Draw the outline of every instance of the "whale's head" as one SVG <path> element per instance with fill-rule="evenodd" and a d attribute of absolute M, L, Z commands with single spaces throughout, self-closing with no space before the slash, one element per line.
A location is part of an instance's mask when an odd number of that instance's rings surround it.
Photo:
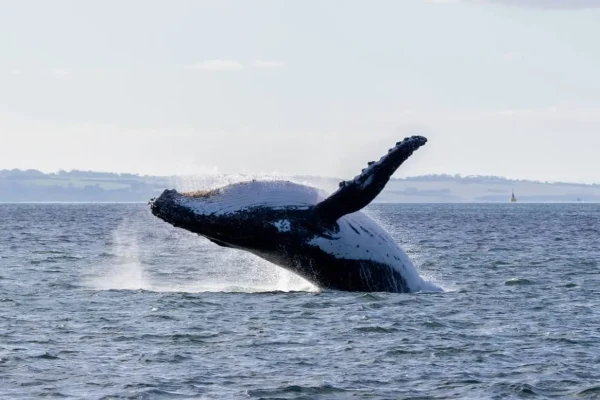
<path fill-rule="evenodd" d="M 206 237 L 219 244 L 248 249 L 256 248 L 257 243 L 270 242 L 274 245 L 278 238 L 285 240 L 285 236 L 293 234 L 293 229 L 302 218 L 303 212 L 321 199 L 323 195 L 313 188 L 284 181 L 263 182 L 259 181 L 249 181 L 206 191 L 180 192 L 173 190 L 165 190 L 158 198 L 150 200 L 149 204 L 152 214 L 176 227 L 182 228 Z"/>
<path fill-rule="evenodd" d="M 252 226 L 247 226 L 253 222 L 245 213 L 239 212 L 234 214 L 225 212 L 228 208 L 223 204 L 218 190 L 207 191 L 185 192 L 181 193 L 175 190 L 165 190 L 158 198 L 150 200 L 149 205 L 152 214 L 176 227 L 182 228 L 206 237 L 223 245 L 234 245 L 245 241 L 248 232 L 252 232 Z"/>

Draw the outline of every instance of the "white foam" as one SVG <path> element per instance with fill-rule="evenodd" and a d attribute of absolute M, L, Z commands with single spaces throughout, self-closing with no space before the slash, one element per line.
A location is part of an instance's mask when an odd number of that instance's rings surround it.
<path fill-rule="evenodd" d="M 116 256 L 116 260 L 105 270 L 106 266 L 99 266 L 102 270 L 95 276 L 88 278 L 85 282 L 90 286 L 99 289 L 105 290 L 112 289 L 124 289 L 131 290 L 144 289 L 150 286 L 149 282 L 139 256 L 139 246 L 135 232 L 128 231 L 131 226 L 131 221 L 123 221 L 113 233 L 113 246 L 112 251 Z"/>
<path fill-rule="evenodd" d="M 185 292 L 189 293 L 210 292 L 242 292 L 246 293 L 280 291 L 288 292 L 293 291 L 320 291 L 316 286 L 296 275 L 248 252 L 220 248 L 216 249 L 204 239 L 181 230 L 178 240 L 180 248 L 188 246 L 209 246 L 213 249 L 207 257 L 209 265 L 202 268 L 202 272 L 192 277 L 184 275 L 185 283 L 176 278 L 179 274 L 175 273 L 172 280 L 154 276 L 157 271 L 144 260 L 149 258 L 154 260 L 164 250 L 154 242 L 146 243 L 138 238 L 149 228 L 144 221 L 126 218 L 112 233 L 111 257 L 104 263 L 93 265 L 84 273 L 83 284 L 96 290 L 146 290 L 156 292 Z"/>

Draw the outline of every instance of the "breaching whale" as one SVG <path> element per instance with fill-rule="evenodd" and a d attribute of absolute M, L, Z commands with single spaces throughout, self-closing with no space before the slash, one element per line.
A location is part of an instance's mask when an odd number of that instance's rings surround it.
<path fill-rule="evenodd" d="M 414 292 L 426 289 L 429 285 L 423 281 L 406 254 L 383 228 L 360 210 L 371 202 L 383 189 L 396 169 L 428 140 L 421 136 L 413 136 L 397 143 L 378 162 L 369 162 L 368 167 L 352 180 L 341 182 L 337 190 L 328 196 L 319 189 L 286 181 L 251 181 L 232 184 L 214 190 L 180 193 L 175 190 L 165 190 L 158 198 L 149 200 L 151 213 L 174 226 L 196 233 L 221 246 L 248 251 L 268 261 L 295 273 L 321 288 L 346 291 L 385 292 Z"/>

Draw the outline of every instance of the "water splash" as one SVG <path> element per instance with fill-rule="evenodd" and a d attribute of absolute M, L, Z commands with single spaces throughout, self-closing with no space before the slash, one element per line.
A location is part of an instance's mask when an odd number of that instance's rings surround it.
<path fill-rule="evenodd" d="M 111 255 L 115 258 L 108 266 L 104 265 L 103 268 L 97 268 L 96 274 L 87 280 L 87 284 L 94 288 L 103 290 L 112 289 L 127 289 L 132 290 L 149 288 L 150 284 L 143 266 L 140 261 L 139 250 L 139 246 L 137 238 L 137 231 L 131 229 L 131 222 L 127 220 L 121 223 L 118 228 L 113 231 L 112 236 L 112 247 Z"/>
<path fill-rule="evenodd" d="M 207 244 L 205 240 L 187 232 L 178 232 L 167 245 L 162 238 L 161 243 L 149 242 L 140 244 L 139 237 L 144 236 L 150 228 L 138 220 L 126 219 L 112 232 L 111 249 L 109 255 L 111 261 L 95 266 L 84 281 L 86 286 L 99 290 L 145 290 L 159 292 L 186 292 L 190 293 L 209 292 L 229 292 L 318 291 L 319 289 L 302 278 L 249 253 L 228 249 L 219 250 L 211 244 Z M 181 248 L 206 247 L 206 254 L 211 254 L 207 262 L 200 266 L 193 276 L 183 271 L 174 270 L 172 280 L 157 277 L 152 275 L 154 265 L 144 260 L 156 260 L 163 249 L 161 246 L 174 246 L 174 251 L 179 252 Z"/>
<path fill-rule="evenodd" d="M 319 289 L 315 286 L 301 277 L 280 267 L 266 261 L 259 257 L 245 251 L 233 250 L 226 250 L 227 258 L 221 256 L 218 261 L 220 265 L 238 266 L 230 270 L 237 276 L 220 277 L 230 280 L 235 286 L 248 287 L 252 291 L 318 291 Z"/>

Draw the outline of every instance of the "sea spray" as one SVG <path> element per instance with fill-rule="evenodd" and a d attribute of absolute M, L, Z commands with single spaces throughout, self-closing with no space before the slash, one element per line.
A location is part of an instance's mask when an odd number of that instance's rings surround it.
<path fill-rule="evenodd" d="M 151 286 L 148 280 L 147 275 L 143 265 L 140 260 L 140 253 L 138 239 L 138 231 L 131 221 L 124 219 L 112 233 L 111 250 L 110 254 L 111 260 L 109 264 L 97 267 L 94 276 L 88 280 L 88 284 L 95 288 L 104 290 L 111 289 L 126 289 L 130 290 L 143 289 L 147 289 Z"/>
<path fill-rule="evenodd" d="M 231 249 L 221 248 L 196 235 L 164 226 L 166 230 L 171 231 L 159 245 L 155 242 L 151 245 L 143 240 L 154 227 L 142 218 L 129 217 L 121 222 L 111 234 L 110 249 L 103 258 L 105 262 L 94 265 L 91 270 L 86 271 L 85 285 L 98 290 L 144 290 L 160 292 L 255 292 L 278 291 L 318 291 L 316 287 L 302 278 L 292 273 L 249 253 Z M 189 257 L 189 269 L 170 270 L 170 261 L 160 256 L 164 251 L 176 253 L 175 257 Z M 184 248 L 196 248 L 196 253 L 179 253 Z M 162 235 L 162 229 L 152 235 Z"/>

